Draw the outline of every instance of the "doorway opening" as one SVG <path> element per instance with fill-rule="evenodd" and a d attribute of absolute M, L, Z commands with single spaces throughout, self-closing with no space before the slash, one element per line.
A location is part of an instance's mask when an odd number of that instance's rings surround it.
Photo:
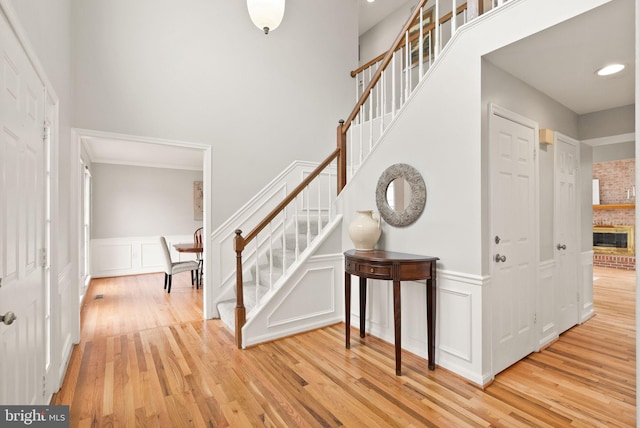
<path fill-rule="evenodd" d="M 192 239 L 193 231 L 200 226 L 204 228 L 205 236 L 210 227 L 209 183 L 211 174 L 211 146 L 207 144 L 153 138 L 82 129 L 72 129 L 78 168 L 75 175 L 78 248 L 79 297 L 81 303 L 91 279 L 98 277 L 142 274 L 160 271 L 157 260 L 160 255 L 158 236 L 168 234 L 180 239 Z M 193 186 L 197 181 L 202 188 L 201 218 L 195 217 Z M 206 274 L 209 263 L 205 254 L 204 261 L 204 276 L 202 286 L 203 318 L 206 318 L 206 304 L 208 291 Z M 116 186 L 105 201 L 104 185 Z M 174 200 L 176 195 L 182 198 L 180 203 Z"/>

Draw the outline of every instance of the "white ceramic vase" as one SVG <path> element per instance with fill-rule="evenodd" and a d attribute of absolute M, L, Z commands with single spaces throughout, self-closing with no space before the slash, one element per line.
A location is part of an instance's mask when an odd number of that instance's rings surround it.
<path fill-rule="evenodd" d="M 356 216 L 349 226 L 349 235 L 354 245 L 356 250 L 365 251 L 369 251 L 374 249 L 381 235 L 381 230 L 380 217 L 377 219 L 373 218 L 373 210 L 365 210 L 361 211 L 358 211 Z"/>

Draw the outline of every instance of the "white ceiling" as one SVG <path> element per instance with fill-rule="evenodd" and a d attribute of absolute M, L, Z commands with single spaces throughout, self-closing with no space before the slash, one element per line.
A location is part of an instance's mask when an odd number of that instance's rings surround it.
<path fill-rule="evenodd" d="M 179 146 L 119 139 L 88 136 L 82 137 L 82 142 L 87 151 L 92 162 L 99 163 L 115 164 L 189 170 L 203 171 L 203 150 Z"/>
<path fill-rule="evenodd" d="M 634 2 L 629 0 L 615 0 L 605 5 L 489 54 L 484 57 L 499 67 L 554 99 L 578 114 L 583 114 L 628 105 L 635 103 L 635 63 L 634 40 L 635 35 L 634 10 Z M 613 62 L 619 62 L 626 65 L 626 69 L 618 75 L 606 78 L 596 76 L 595 72 L 598 68 Z"/>
<path fill-rule="evenodd" d="M 630 0 L 614 0 L 608 4 L 484 56 L 492 63 L 556 100 L 578 114 L 583 114 L 626 105 L 634 104 L 635 55 L 634 50 L 634 2 Z M 151 166 L 195 170 L 202 170 L 203 150 L 171 146 L 92 137 L 84 137 L 83 141 L 93 162 Z M 364 0 L 359 0 L 359 32 L 363 33 L 400 7 L 407 4 L 407 0 L 376 0 L 373 4 Z M 604 78 L 597 77 L 594 72 L 597 68 L 612 62 L 623 62 L 627 67 L 624 72 L 614 77 Z"/>

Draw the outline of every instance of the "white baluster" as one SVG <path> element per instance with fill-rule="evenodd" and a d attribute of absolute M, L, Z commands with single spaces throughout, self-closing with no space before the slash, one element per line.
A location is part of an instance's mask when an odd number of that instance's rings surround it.
<path fill-rule="evenodd" d="M 440 41 L 441 37 L 440 30 L 440 25 L 439 0 L 436 0 L 435 5 L 435 40 L 434 51 L 435 58 L 436 60 L 439 55 L 440 51 Z"/>
<path fill-rule="evenodd" d="M 392 56 L 391 65 L 392 63 L 392 83 L 391 81 L 392 87 L 392 119 L 396 118 L 395 117 L 396 111 L 396 56 L 397 52 L 394 52 Z"/>
<path fill-rule="evenodd" d="M 379 79 L 377 84 L 376 85 L 376 94 L 378 95 L 376 105 L 376 117 L 380 117 L 380 110 L 382 99 L 382 74 L 380 74 L 380 79 Z"/>
<path fill-rule="evenodd" d="M 433 47 L 432 38 L 433 30 L 431 30 L 428 35 L 429 51 L 429 67 L 431 67 L 433 59 Z"/>
<path fill-rule="evenodd" d="M 386 88 L 386 76 L 387 74 L 384 70 L 381 74 L 381 78 L 380 83 L 381 88 L 380 105 L 381 105 L 380 112 L 380 137 L 384 131 L 384 118 L 385 114 Z"/>
<path fill-rule="evenodd" d="M 272 289 L 273 283 L 273 228 L 273 222 L 270 222 L 269 225 L 269 289 Z"/>
<path fill-rule="evenodd" d="M 285 213 L 284 219 L 282 225 L 282 267 L 283 275 L 285 274 L 287 269 L 286 262 L 286 224 L 287 226 L 286 217 L 286 210 Z"/>
<path fill-rule="evenodd" d="M 373 133 L 373 89 L 374 88 L 370 89 L 369 98 L 369 151 L 370 153 L 372 147 Z"/>
<path fill-rule="evenodd" d="M 409 42 L 409 35 L 408 30 L 405 34 L 405 49 L 406 53 L 405 64 L 405 90 L 404 103 L 408 99 L 409 93 L 409 85 L 410 63 L 410 58 L 411 52 Z"/>
<path fill-rule="evenodd" d="M 419 41 L 418 45 L 419 51 L 419 69 L 418 67 L 419 73 L 418 82 L 421 81 L 423 74 L 423 7 L 420 8 L 419 31 Z"/>
<path fill-rule="evenodd" d="M 451 28 L 451 37 L 452 39 L 456 31 L 456 15 L 457 9 L 456 4 L 456 0 L 452 0 L 452 9 Z"/>
<path fill-rule="evenodd" d="M 362 124 L 362 118 L 361 121 L 360 131 L 359 142 L 359 148 L 360 150 L 358 162 L 358 167 L 359 169 L 359 165 L 362 163 L 363 157 L 363 132 L 364 124 Z M 364 117 L 364 108 L 362 105 L 360 106 L 359 115 L 361 118 Z M 354 173 L 355 175 L 355 170 Z"/>
<path fill-rule="evenodd" d="M 371 121 L 372 119 L 372 106 L 373 102 L 372 95 L 372 89 L 370 89 L 369 95 L 367 101 L 365 101 L 365 106 L 367 102 L 368 104 L 369 102 L 369 115 L 368 120 Z M 372 72 L 373 66 L 372 66 L 368 68 L 369 72 L 369 79 L 368 84 L 370 84 L 372 80 Z"/>
<path fill-rule="evenodd" d="M 317 185 L 317 197 L 318 201 L 317 216 L 318 227 L 317 230 L 319 236 L 322 229 L 322 225 L 321 204 L 321 182 L 322 174 L 321 174 L 317 177 L 316 181 Z"/>
<path fill-rule="evenodd" d="M 298 257 L 300 252 L 299 249 L 299 205 L 298 196 L 296 196 L 295 199 L 295 211 L 296 209 L 295 218 L 295 259 L 297 260 Z"/>
<path fill-rule="evenodd" d="M 332 219 L 333 197 L 332 192 L 333 186 L 333 182 L 332 178 L 333 174 L 330 173 L 328 174 L 329 178 L 329 182 L 327 187 L 328 193 L 328 201 L 329 201 L 327 210 L 327 214 L 328 224 Z M 336 166 L 336 171 L 337 169 L 337 164 Z"/>
<path fill-rule="evenodd" d="M 353 131 L 355 128 L 355 119 L 351 123 L 351 125 L 349 129 L 349 133 L 347 141 L 348 145 L 349 152 L 349 156 L 347 161 L 348 163 L 348 170 L 349 178 L 350 180 L 353 176 L 354 147 L 353 136 Z"/>
<path fill-rule="evenodd" d="M 258 290 L 260 282 L 259 260 L 259 236 L 256 236 L 255 241 L 256 239 L 255 260 L 256 258 L 255 264 L 256 268 L 255 269 L 256 275 L 255 275 L 256 297 L 256 307 L 259 301 L 258 298 Z"/>
<path fill-rule="evenodd" d="M 306 201 L 307 205 L 306 210 L 306 223 L 307 229 L 306 233 L 307 243 L 306 248 L 308 249 L 310 245 L 311 240 L 310 217 L 310 213 L 311 209 L 310 204 L 310 190 L 308 185 L 305 189 L 307 194 Z"/>
<path fill-rule="evenodd" d="M 355 92 L 356 96 L 356 102 L 358 101 L 360 93 L 360 86 L 361 72 L 360 72 L 355 75 L 356 90 Z"/>

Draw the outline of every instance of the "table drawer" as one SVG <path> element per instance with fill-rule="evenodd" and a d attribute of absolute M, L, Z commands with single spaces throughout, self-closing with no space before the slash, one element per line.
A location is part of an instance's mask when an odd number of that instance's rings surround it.
<path fill-rule="evenodd" d="M 378 264 L 356 263 L 355 266 L 355 274 L 368 277 L 379 278 L 384 278 L 391 279 L 392 275 L 392 264 Z"/>

